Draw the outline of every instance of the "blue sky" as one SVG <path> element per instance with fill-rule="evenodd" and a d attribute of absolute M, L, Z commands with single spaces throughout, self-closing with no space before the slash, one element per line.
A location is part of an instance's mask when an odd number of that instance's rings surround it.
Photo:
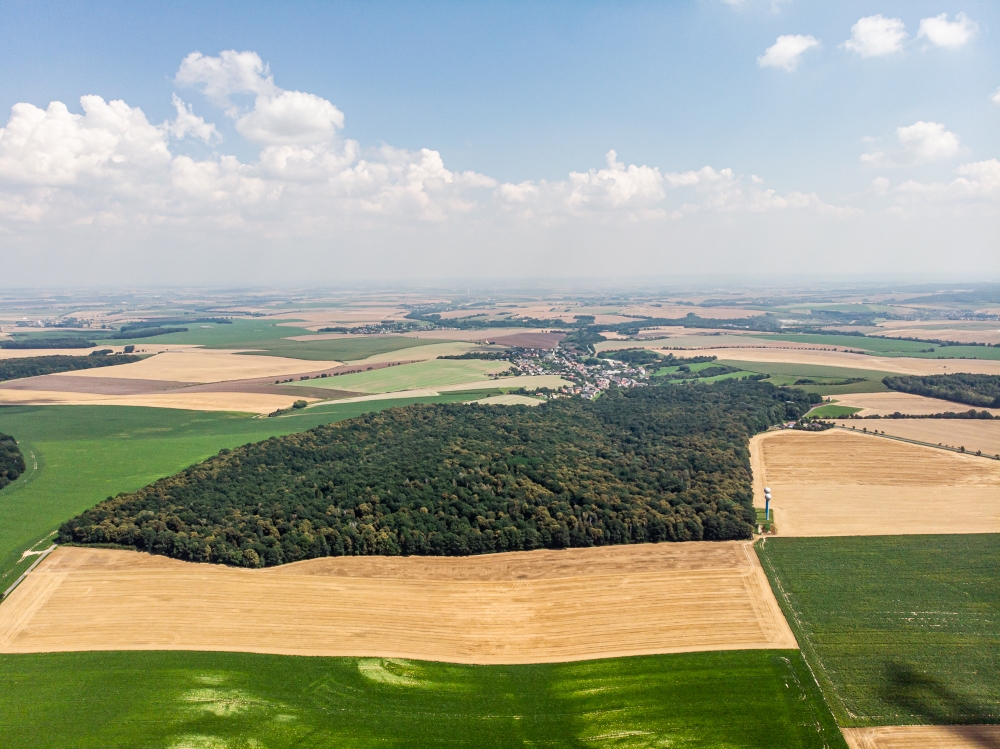
<path fill-rule="evenodd" d="M 814 251 L 818 262 L 798 269 L 822 273 L 830 251 L 856 252 L 864 273 L 888 273 L 911 246 L 915 273 L 998 271 L 996 195 L 988 162 L 1000 156 L 1000 106 L 990 98 L 1000 88 L 1000 4 L 984 2 L 842 2 L 696 0 L 664 3 L 0 3 L 0 111 L 24 102 L 43 110 L 54 100 L 80 116 L 82 95 L 123 101 L 155 126 L 175 118 L 174 93 L 218 133 L 205 140 L 164 135 L 169 153 L 154 172 L 109 173 L 119 157 L 101 156 L 100 175 L 75 165 L 69 178 L 2 166 L 38 145 L 0 141 L 0 256 L 31 250 L 53 267 L 116 265 L 142 282 L 142 247 L 190 246 L 218 256 L 212 281 L 224 281 L 234 246 L 252 247 L 261 258 L 279 249 L 341 269 L 329 280 L 366 275 L 352 259 L 360 250 L 443 275 L 474 276 L 485 270 L 474 246 L 527 246 L 546 273 L 563 273 L 574 246 L 587 267 L 623 237 L 652 275 L 707 274 L 748 246 L 782 268 L 786 258 Z M 447 206 L 395 211 L 360 197 L 355 186 L 325 193 L 260 166 L 261 150 L 292 142 L 286 134 L 245 137 L 237 118 L 252 109 L 258 90 L 231 90 L 226 101 L 206 95 L 205 72 L 179 83 L 181 62 L 194 51 L 213 59 L 226 50 L 255 52 L 268 68 L 276 90 L 308 93 L 335 105 L 345 122 L 321 147 L 331 154 L 356 141 L 358 158 L 376 162 L 382 144 L 407 153 L 435 150 L 449 174 L 473 172 L 487 180 L 450 188 Z M 128 204 L 120 193 L 177 188 L 178 156 L 208 168 L 231 155 L 258 192 L 253 211 L 211 189 L 217 212 L 165 192 L 147 205 Z M 656 169 L 667 188 L 615 197 L 596 216 L 568 205 L 568 174 L 594 172 L 593 191 L 612 148 L 620 164 Z M 843 45 L 860 19 L 880 15 L 906 33 L 893 52 L 866 55 Z M 813 38 L 792 69 L 762 66 L 758 59 L 783 35 Z M 920 33 L 921 21 L 943 15 L 946 25 L 964 19 L 965 41 Z M 527 184 L 547 201 L 518 213 L 501 186 Z M 754 191 L 769 191 L 795 209 L 753 202 Z M 57 247 L 69 241 L 98 252 L 65 258 Z M 965 249 L 945 262 L 943 242 L 958 236 Z M 726 182 L 730 194 L 716 198 L 707 185 Z M 705 264 L 688 262 L 693 247 L 706 253 Z M 672 177 L 710 167 L 709 177 Z M 318 148 L 297 136 L 295 148 Z M 99 183 L 105 204 L 93 197 Z M 391 247 L 408 247 L 398 259 Z M 699 195 L 679 197 L 689 187 Z"/>

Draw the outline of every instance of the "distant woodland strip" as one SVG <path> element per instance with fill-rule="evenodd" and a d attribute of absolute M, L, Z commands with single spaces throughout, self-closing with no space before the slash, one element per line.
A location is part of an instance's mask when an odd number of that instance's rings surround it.
<path fill-rule="evenodd" d="M 26 465 L 22 454 L 14 437 L 0 433 L 0 490 L 14 481 L 24 472 Z"/>
<path fill-rule="evenodd" d="M 94 342 L 81 337 L 38 337 L 0 341 L 0 349 L 53 349 L 76 348 L 89 348 L 95 346 Z"/>
<path fill-rule="evenodd" d="M 946 375 L 912 376 L 888 376 L 883 379 L 883 383 L 891 390 L 941 399 L 973 406 L 1000 408 L 1000 375 L 966 374 L 948 374 Z"/>
<path fill-rule="evenodd" d="M 754 521 L 748 437 L 781 421 L 798 418 L 811 407 L 804 392 L 754 381 L 697 385 L 663 385 L 607 392 L 597 400 L 559 399 L 534 408 L 475 405 L 417 405 L 389 410 L 234 449 L 133 493 L 110 498 L 60 527 L 60 542 L 126 546 L 181 559 L 257 567 L 331 555 L 464 555 L 506 551 L 665 541 L 749 539 Z"/>
<path fill-rule="evenodd" d="M 140 357 L 133 355 L 76 356 L 62 355 L 53 355 L 51 356 L 29 357 L 0 360 L 0 381 L 4 381 L 50 374 L 86 369 L 111 366 L 139 361 Z"/>

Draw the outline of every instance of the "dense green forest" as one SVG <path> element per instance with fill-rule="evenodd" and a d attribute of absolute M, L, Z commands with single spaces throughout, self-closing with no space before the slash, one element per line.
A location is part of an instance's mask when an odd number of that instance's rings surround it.
<path fill-rule="evenodd" d="M 17 479 L 24 471 L 26 467 L 23 456 L 14 437 L 0 433 L 0 490 Z"/>
<path fill-rule="evenodd" d="M 942 399 L 974 406 L 1000 408 L 1000 375 L 966 374 L 948 374 L 946 375 L 914 376 L 888 376 L 883 379 L 883 383 L 892 390 Z"/>
<path fill-rule="evenodd" d="M 29 357 L 0 360 L 0 381 L 17 379 L 42 375 L 130 363 L 139 361 L 140 357 L 133 355 L 75 356 L 65 355 Z"/>
<path fill-rule="evenodd" d="M 237 448 L 135 492 L 109 499 L 60 527 L 60 542 L 123 545 L 179 558 L 262 567 L 327 555 L 461 555 L 529 549 L 645 542 L 750 538 L 754 519 L 748 447 L 749 436 L 778 422 L 800 416 L 810 408 L 805 393 L 747 381 L 610 390 L 597 400 L 559 399 L 534 408 L 475 405 L 434 405 L 397 408 Z"/>
<path fill-rule="evenodd" d="M 89 348 L 95 345 L 93 341 L 77 336 L 38 336 L 36 337 L 18 338 L 0 341 L 0 349 L 56 349 Z"/>

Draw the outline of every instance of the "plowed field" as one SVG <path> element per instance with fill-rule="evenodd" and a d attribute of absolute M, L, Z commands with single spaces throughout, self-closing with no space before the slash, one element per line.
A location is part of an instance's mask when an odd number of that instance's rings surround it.
<path fill-rule="evenodd" d="M 797 647 L 750 545 L 744 542 L 643 545 L 499 554 L 467 558 L 326 558 L 257 571 L 185 562 L 128 551 L 65 547 L 53 552 L 0 606 L 0 653 L 88 650 L 221 650 L 285 654 L 401 657 L 464 663 L 517 663 L 554 662 L 645 654 L 717 650 Z"/>
<path fill-rule="evenodd" d="M 769 432 L 751 439 L 751 457 L 754 473 L 755 503 L 763 508 L 763 485 L 772 488 L 772 508 L 779 536 L 825 536 L 1000 532 L 1000 462 L 838 429 L 819 433 L 789 431 Z M 880 426 L 880 422 L 857 423 Z"/>

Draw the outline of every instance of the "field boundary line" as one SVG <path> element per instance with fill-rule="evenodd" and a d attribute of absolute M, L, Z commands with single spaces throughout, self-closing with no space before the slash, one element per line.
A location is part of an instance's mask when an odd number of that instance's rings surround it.
<path fill-rule="evenodd" d="M 39 553 L 35 561 L 29 566 L 27 570 L 18 577 L 0 596 L 0 601 L 6 599 L 13 591 L 35 568 L 46 556 L 57 548 L 56 544 L 53 545 Z"/>
<path fill-rule="evenodd" d="M 777 576 L 771 563 L 763 549 L 767 539 L 762 538 L 752 544 L 777 601 L 798 643 L 805 662 L 823 698 L 838 724 L 842 728 L 842 717 L 846 716 L 849 721 L 856 717 L 848 710 L 831 679 L 827 674 L 826 669 L 807 634 L 780 581 Z M 836 699 L 831 701 L 830 694 Z M 824 682 L 828 687 L 824 688 Z"/>
<path fill-rule="evenodd" d="M 897 441 L 949 451 L 962 455 L 966 455 L 996 461 L 997 457 L 985 454 L 979 454 L 940 444 L 929 443 L 913 439 L 882 433 L 875 433 L 871 431 L 865 432 L 837 424 L 834 428 L 843 430 L 849 433 L 884 438 Z M 898 419 L 891 419 L 892 422 Z"/>

